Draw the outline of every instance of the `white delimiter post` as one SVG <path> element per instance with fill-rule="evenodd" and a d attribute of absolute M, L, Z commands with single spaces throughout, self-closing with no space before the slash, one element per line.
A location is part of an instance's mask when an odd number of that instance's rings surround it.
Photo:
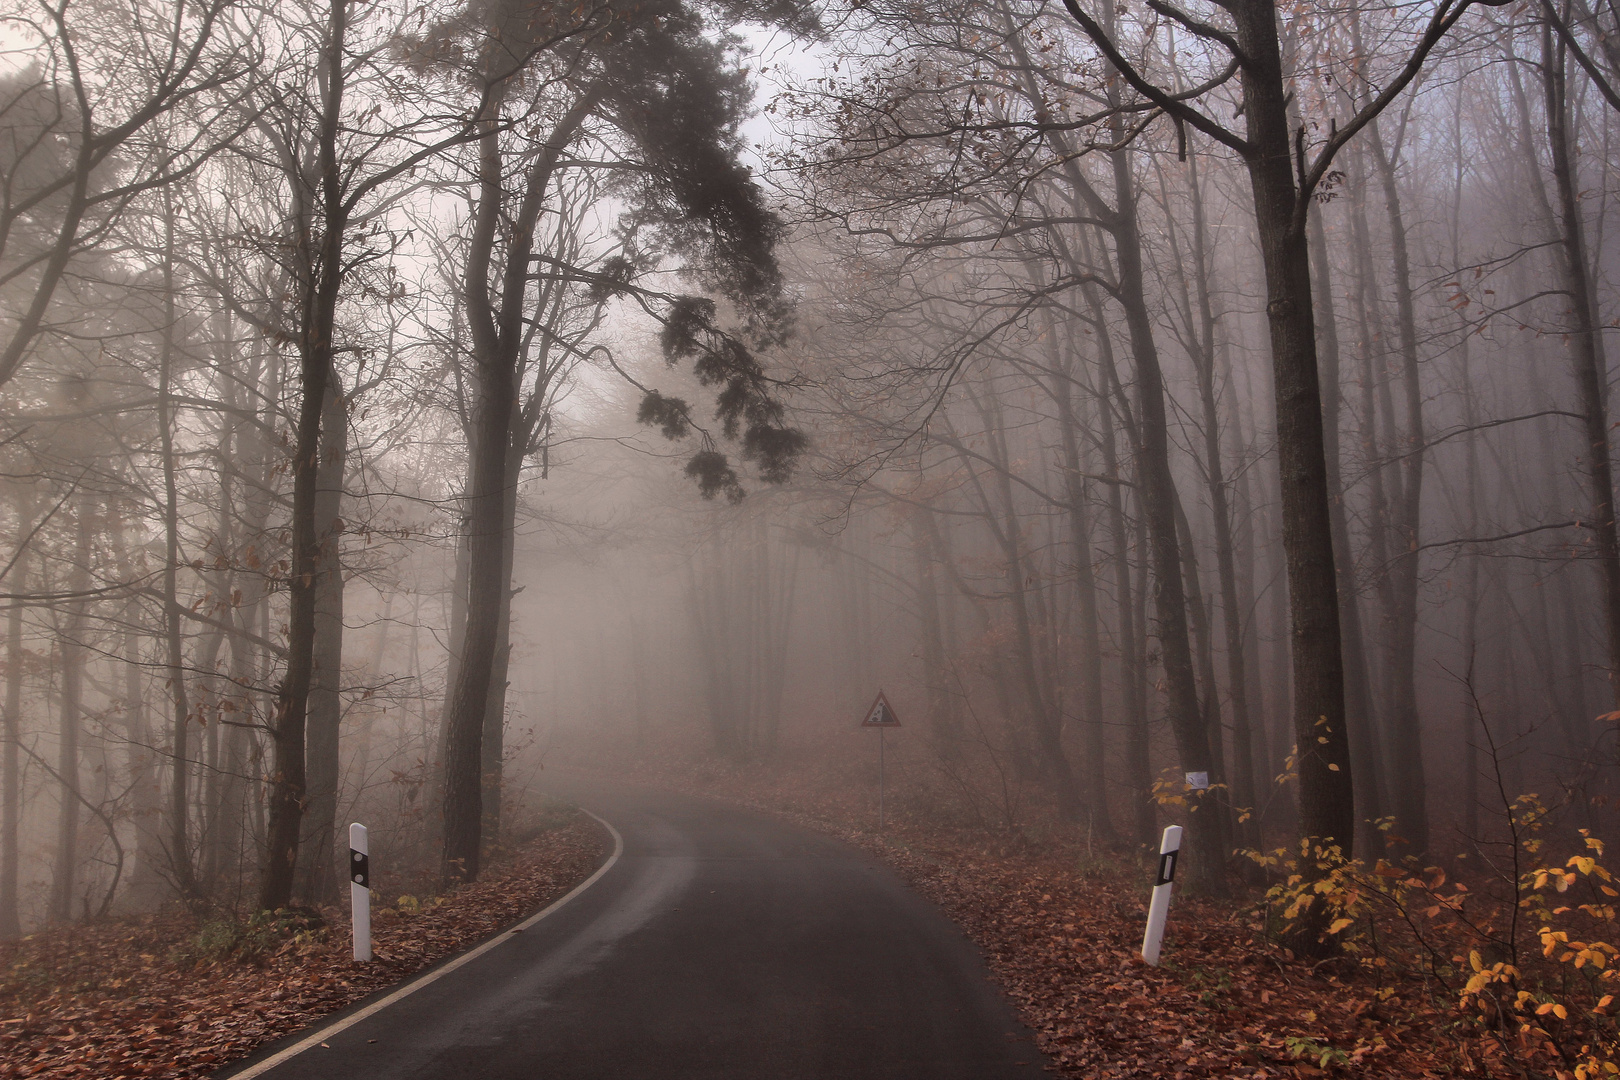
<path fill-rule="evenodd" d="M 1148 965 L 1157 966 L 1159 959 L 1164 929 L 1171 897 L 1173 882 L 1183 829 L 1177 825 L 1171 825 L 1164 830 L 1161 842 L 1159 862 L 1155 885 L 1151 898 L 1147 924 L 1141 955 Z"/>
<path fill-rule="evenodd" d="M 355 961 L 370 961 L 372 957 L 370 914 L 369 857 L 366 826 L 358 823 L 352 823 L 349 830 L 350 846 L 350 873 L 353 940 L 353 957 Z"/>

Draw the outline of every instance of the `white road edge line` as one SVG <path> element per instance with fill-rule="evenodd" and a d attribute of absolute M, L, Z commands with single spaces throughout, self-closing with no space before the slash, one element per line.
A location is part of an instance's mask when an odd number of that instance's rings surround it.
<path fill-rule="evenodd" d="M 228 1075 L 230 1080 L 253 1080 L 291 1059 L 439 979 L 496 947 L 515 933 L 527 929 L 558 910 L 591 886 L 614 866 L 624 850 L 623 837 L 609 822 L 588 810 L 583 811 L 604 826 L 614 838 L 614 849 L 607 861 L 590 876 L 566 894 L 513 928 L 502 932 L 484 943 L 428 973 L 409 982 L 380 999 L 338 1022 L 326 1027 L 244 1071 Z"/>

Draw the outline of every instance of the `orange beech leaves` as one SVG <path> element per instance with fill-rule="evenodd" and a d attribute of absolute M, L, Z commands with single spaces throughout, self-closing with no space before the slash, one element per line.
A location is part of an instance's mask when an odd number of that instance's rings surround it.
<path fill-rule="evenodd" d="M 644 781 L 778 813 L 862 847 L 890 862 L 916 889 L 937 903 L 983 949 L 990 968 L 1064 1078 L 1108 1080 L 1357 1076 L 1417 1080 L 1427 1077 L 1521 1075 L 1497 1070 L 1502 1060 L 1474 1036 L 1445 989 L 1432 980 L 1392 978 L 1381 988 L 1349 962 L 1307 966 L 1264 938 L 1257 903 L 1216 905 L 1178 894 L 1171 906 L 1161 967 L 1147 967 L 1139 957 L 1152 877 L 1147 869 L 1051 830 L 947 829 L 894 810 L 886 833 L 876 831 L 875 799 L 826 774 L 702 769 L 644 772 Z"/>
<path fill-rule="evenodd" d="M 54 929 L 0 945 L 0 1076 L 53 1078 L 200 1077 L 365 996 L 392 985 L 438 959 L 465 948 L 551 902 L 587 877 L 606 857 L 608 842 L 600 826 L 578 812 L 567 823 L 520 847 L 509 860 L 488 869 L 482 879 L 434 903 L 385 908 L 383 895 L 374 900 L 374 962 L 353 963 L 346 913 L 328 909 L 326 933 L 285 934 L 249 963 L 236 953 L 199 961 L 199 941 L 206 941 L 208 921 L 193 916 L 166 914 Z"/>

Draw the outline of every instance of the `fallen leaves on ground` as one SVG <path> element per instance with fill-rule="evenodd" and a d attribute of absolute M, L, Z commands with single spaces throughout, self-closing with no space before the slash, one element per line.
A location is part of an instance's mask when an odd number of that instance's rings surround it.
<path fill-rule="evenodd" d="M 1428 1077 L 1496 1074 L 1480 1066 L 1479 1046 L 1466 1038 L 1465 1024 L 1433 983 L 1418 979 L 1381 987 L 1362 976 L 1343 981 L 1337 962 L 1312 968 L 1264 939 L 1254 902 L 1212 903 L 1177 895 L 1171 909 L 1160 967 L 1148 967 L 1139 957 L 1152 876 L 1126 859 L 1104 857 L 1085 843 L 1047 836 L 1032 844 L 1023 833 L 942 829 L 903 815 L 880 835 L 864 793 L 788 771 L 664 768 L 640 772 L 642 782 L 718 798 L 792 818 L 879 855 L 947 913 L 983 950 L 989 966 L 1062 1076 L 1090 1080 L 1367 1076 L 1421 1080 Z"/>
<path fill-rule="evenodd" d="M 325 910 L 328 927 L 324 935 L 290 937 L 257 966 L 232 957 L 197 964 L 192 945 L 206 920 L 191 915 L 163 914 L 46 931 L 0 946 L 0 1077 L 79 1078 L 159 1077 L 179 1079 L 208 1076 L 222 1066 L 470 945 L 559 898 L 590 874 L 606 858 L 607 840 L 599 825 L 578 812 L 486 872 L 480 880 L 414 912 L 380 907 L 374 911 L 374 961 L 354 963 L 346 912 Z"/>

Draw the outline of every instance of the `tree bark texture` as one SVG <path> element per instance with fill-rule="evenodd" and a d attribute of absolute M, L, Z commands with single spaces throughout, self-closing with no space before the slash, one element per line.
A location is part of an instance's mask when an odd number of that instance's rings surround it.
<path fill-rule="evenodd" d="M 22 604 L 13 601 L 7 613 L 6 687 L 3 744 L 0 748 L 0 941 L 21 936 L 19 900 L 21 781 L 20 752 L 23 667 L 23 635 Z M 22 541 L 26 539 L 31 500 L 18 499 L 18 526 L 19 554 L 11 572 L 14 583 L 26 581 L 26 552 L 22 550 Z"/>
<path fill-rule="evenodd" d="M 1341 636 L 1345 670 L 1345 702 L 1355 800 L 1358 844 L 1366 854 L 1382 849 L 1381 835 L 1372 823 L 1385 812 L 1372 711 L 1372 696 L 1343 482 L 1339 419 L 1342 410 L 1341 355 L 1326 233 L 1319 207 L 1310 213 L 1310 243 L 1314 252 L 1315 301 L 1320 311 L 1319 321 L 1324 457 L 1328 478 L 1330 527 L 1335 551 L 1335 575 L 1340 607 Z"/>
<path fill-rule="evenodd" d="M 1415 311 L 1405 224 L 1393 158 L 1384 144 L 1376 119 L 1366 129 L 1382 188 L 1391 237 L 1401 364 L 1400 375 L 1406 427 L 1402 441 L 1401 488 L 1394 524 L 1395 554 L 1389 569 L 1391 606 L 1386 619 L 1390 628 L 1390 714 L 1386 730 L 1396 832 L 1407 851 L 1422 858 L 1429 845 L 1422 735 L 1418 712 L 1415 665 L 1417 625 L 1419 524 L 1426 452 Z"/>
<path fill-rule="evenodd" d="M 1128 149 L 1114 153 L 1115 215 L 1108 228 L 1114 238 L 1119 292 L 1135 366 L 1138 406 L 1138 482 L 1157 588 L 1155 603 L 1170 722 L 1183 772 L 1208 774 L 1217 771 L 1198 697 L 1189 631 L 1187 602 L 1175 516 L 1176 497 L 1170 467 L 1163 378 L 1145 295 L 1135 187 Z M 1221 801 L 1202 791 L 1188 795 L 1194 802 L 1189 818 L 1187 851 L 1188 887 L 1206 895 L 1225 895 L 1224 865 L 1230 851 L 1230 835 Z"/>
<path fill-rule="evenodd" d="M 340 740 L 343 645 L 344 588 L 341 541 L 345 526 L 342 518 L 348 431 L 347 400 L 335 371 L 329 375 L 323 411 L 315 511 L 315 528 L 318 543 L 313 662 L 307 710 L 306 774 L 307 796 L 299 893 L 312 905 L 338 901 L 337 809 L 340 774 Z"/>
<path fill-rule="evenodd" d="M 347 224 L 337 146 L 343 91 L 344 44 L 348 20 L 348 0 L 332 0 L 322 62 L 322 113 L 318 137 L 319 181 L 311 195 L 313 213 L 317 205 L 321 224 L 316 229 L 305 215 L 300 222 L 300 243 L 309 253 L 306 280 L 300 282 L 299 405 L 291 467 L 293 485 L 287 667 L 278 693 L 273 720 L 267 853 L 259 891 L 260 908 L 283 908 L 291 902 L 306 798 L 305 748 L 308 698 L 313 676 L 316 607 L 321 541 L 316 526 L 321 421 L 332 364 L 336 309 L 343 269 L 343 240 Z"/>
<path fill-rule="evenodd" d="M 506 492 L 511 431 L 517 403 L 516 373 L 522 347 L 528 272 L 537 222 L 559 157 L 597 103 L 593 94 L 585 93 L 562 115 L 526 173 L 518 206 L 507 206 L 500 112 L 504 94 L 498 88 L 489 95 L 479 120 L 478 199 L 464 283 L 475 368 L 469 467 L 464 491 L 469 565 L 466 633 L 447 726 L 443 811 L 444 841 L 440 871 L 443 883 L 477 880 L 483 817 L 483 740 L 508 578 L 506 571 Z M 497 296 L 491 293 L 498 229 L 507 229 Z"/>
<path fill-rule="evenodd" d="M 1600 583 L 1604 621 L 1608 642 L 1608 664 L 1613 707 L 1620 708 L 1620 538 L 1616 525 L 1610 433 L 1606 405 L 1608 377 L 1601 336 L 1601 319 L 1597 316 L 1576 178 L 1577 162 L 1570 122 L 1563 45 L 1554 43 L 1550 29 L 1543 27 L 1542 63 L 1551 165 L 1557 196 L 1556 227 L 1561 269 L 1572 323 L 1569 342 L 1586 442 L 1586 466 L 1591 513 L 1585 524 L 1592 536 Z"/>
<path fill-rule="evenodd" d="M 1300 195 L 1294 179 L 1284 83 L 1273 0 L 1242 0 L 1232 6 L 1238 42 L 1249 58 L 1241 74 L 1251 155 L 1247 157 L 1267 292 L 1266 312 L 1272 350 L 1283 545 L 1289 590 L 1293 680 L 1293 724 L 1298 756 L 1300 832 L 1307 840 L 1337 845 L 1349 857 L 1354 841 L 1354 803 L 1344 700 L 1344 678 L 1324 436 L 1306 235 L 1294 223 Z"/>
<path fill-rule="evenodd" d="M 58 668 L 60 679 L 58 753 L 55 772 L 60 798 L 48 914 L 51 923 L 70 923 L 74 918 L 73 908 L 77 887 L 79 854 L 78 847 L 79 825 L 83 812 L 81 802 L 79 737 L 81 732 L 83 680 L 87 654 L 84 638 L 87 627 L 87 601 L 72 602 L 58 639 Z M 69 592 L 82 592 L 89 588 L 95 499 L 83 493 L 78 498 L 75 548 L 69 582 Z"/>
<path fill-rule="evenodd" d="M 166 687 L 171 708 L 171 767 L 167 846 L 170 877 L 182 898 L 189 902 L 198 899 L 199 891 L 194 872 L 189 814 L 191 766 L 190 730 L 192 722 L 178 592 L 180 510 L 175 439 L 175 413 L 172 396 L 178 333 L 174 255 L 176 209 L 170 192 L 164 191 L 165 248 L 163 265 L 164 297 L 157 416 L 162 453 L 164 496 L 163 510 L 165 553 L 163 577 L 164 631 L 166 650 Z"/>

